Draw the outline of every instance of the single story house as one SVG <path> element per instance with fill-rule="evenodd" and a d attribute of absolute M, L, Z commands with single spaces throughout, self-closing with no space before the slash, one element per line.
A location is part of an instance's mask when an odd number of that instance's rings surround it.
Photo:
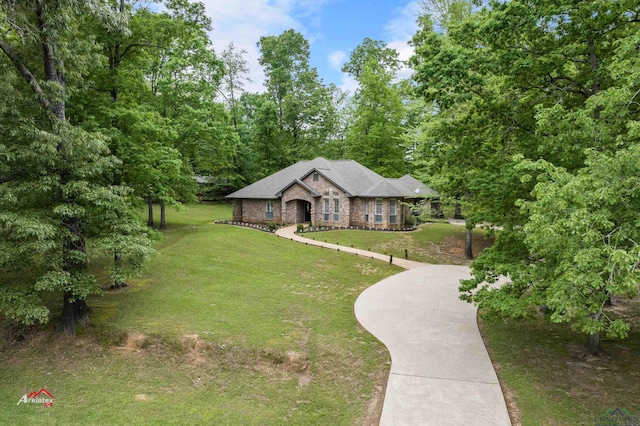
<path fill-rule="evenodd" d="M 309 161 L 301 161 L 226 196 L 233 201 L 233 221 L 253 223 L 311 223 L 315 226 L 356 227 L 365 227 L 381 229 L 391 229 L 404 227 L 405 220 L 411 213 L 411 208 L 406 203 L 428 203 L 425 207 L 429 208 L 429 199 L 438 196 L 435 191 L 409 175 L 394 179 L 386 178 L 352 160 L 329 160 L 319 157 Z"/>

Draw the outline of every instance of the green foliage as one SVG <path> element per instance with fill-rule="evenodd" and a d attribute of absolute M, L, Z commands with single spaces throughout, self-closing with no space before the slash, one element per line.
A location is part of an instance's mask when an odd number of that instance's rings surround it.
<path fill-rule="evenodd" d="M 343 70 L 350 73 L 357 79 L 360 86 L 354 96 L 352 117 L 346 134 L 345 151 L 347 157 L 355 160 L 384 176 L 398 177 L 406 173 L 403 118 L 404 120 L 404 106 L 398 89 L 393 83 L 398 65 L 397 51 L 386 47 L 383 43 L 366 40 L 352 52 L 349 62 L 344 65 Z"/>
<path fill-rule="evenodd" d="M 148 236 L 134 215 L 128 188 L 111 184 L 109 177 L 121 162 L 109 153 L 105 134 L 77 126 L 78 117 L 67 106 L 71 95 L 79 95 L 87 89 L 83 78 L 93 61 L 100 61 L 91 33 L 98 25 L 109 30 L 126 32 L 121 15 L 93 3 L 44 1 L 31 4 L 3 3 L 4 29 L 0 44 L 3 53 L 0 67 L 4 75 L 0 90 L 8 96 L 0 99 L 0 131 L 2 164 L 0 172 L 0 269 L 7 274 L 0 279 L 0 310 L 13 321 L 25 324 L 48 322 L 49 312 L 43 301 L 47 293 L 64 295 L 63 317 L 67 322 L 64 328 L 73 332 L 75 321 L 82 319 L 84 299 L 99 291 L 95 278 L 87 269 L 90 257 L 114 246 L 114 240 L 118 239 L 121 252 L 121 274 L 139 269 L 141 262 L 152 253 Z M 30 37 L 21 37 L 21 30 L 30 29 Z"/>
<path fill-rule="evenodd" d="M 264 157 L 258 151 L 257 160 L 260 164 L 265 163 L 264 169 L 270 170 L 272 159 L 277 159 L 277 170 L 303 159 L 310 159 L 318 155 L 322 146 L 333 132 L 336 121 L 331 89 L 323 84 L 315 68 L 309 67 L 309 42 L 300 34 L 293 30 L 289 30 L 277 36 L 261 37 L 258 44 L 262 56 L 259 60 L 265 71 L 268 101 L 261 101 L 257 104 L 256 116 L 261 119 L 250 123 L 254 134 L 268 134 L 270 139 L 277 127 L 278 148 L 279 152 L 277 157 Z M 276 110 L 267 115 L 259 109 L 265 105 Z"/>
<path fill-rule="evenodd" d="M 210 28 L 210 21 L 204 13 L 202 4 L 183 1 L 171 1 L 164 12 L 155 12 L 146 7 L 135 7 L 126 3 L 119 4 L 130 17 L 128 31 L 115 32 L 97 28 L 96 37 L 103 47 L 104 61 L 95 63 L 89 77 L 97 91 L 88 96 L 78 96 L 73 99 L 78 120 L 85 126 L 101 128 L 111 136 L 110 145 L 112 152 L 122 160 L 122 166 L 114 175 L 114 183 L 125 183 L 135 188 L 135 194 L 146 200 L 150 199 L 173 205 L 195 200 L 197 188 L 192 178 L 193 174 L 214 175 L 226 172 L 230 166 L 238 141 L 226 111 L 215 99 L 223 71 L 223 66 L 214 53 L 206 31 Z"/>
<path fill-rule="evenodd" d="M 378 40 L 374 40 L 367 38 L 351 52 L 349 60 L 342 68 L 342 71 L 347 73 L 360 81 L 360 77 L 365 73 L 367 68 L 371 68 L 370 61 L 375 60 L 378 69 L 386 73 L 394 74 L 400 68 L 400 63 L 397 51 L 386 46 L 384 42 Z"/>
<path fill-rule="evenodd" d="M 627 2 L 584 2 L 572 6 L 544 0 L 493 2 L 464 17 L 446 22 L 446 34 L 434 31 L 429 15 L 419 19 L 421 29 L 412 40 L 417 54 L 412 59 L 418 92 L 436 111 L 422 128 L 424 137 L 415 154 L 420 174 L 430 176 L 430 183 L 443 194 L 465 200 L 469 222 L 487 221 L 504 227 L 495 244 L 473 264 L 474 279 L 462 284 L 463 297 L 501 315 L 523 317 L 539 304 L 551 307 L 553 321 L 571 321 L 576 328 L 590 335 L 602 331 L 621 338 L 628 328 L 620 322 L 609 321 L 600 309 L 608 295 L 637 290 L 635 234 L 630 231 L 638 220 L 628 213 L 638 209 L 625 173 L 636 173 L 630 165 L 624 173 L 616 167 L 636 160 L 638 109 L 634 99 L 638 90 L 637 56 L 630 52 L 638 43 L 637 5 Z M 499 275 L 507 275 L 510 282 L 499 289 L 481 284 L 487 279 L 490 283 Z"/>
<path fill-rule="evenodd" d="M 612 337 L 626 337 L 630 326 L 620 320 L 610 320 L 602 310 L 610 295 L 635 296 L 640 290 L 640 221 L 637 214 L 640 208 L 640 144 L 620 151 L 611 156 L 593 150 L 587 153 L 586 166 L 574 174 L 541 160 L 537 162 L 523 161 L 520 168 L 543 171 L 533 191 L 536 200 L 521 203 L 521 208 L 527 212 L 530 220 L 524 225 L 525 243 L 533 255 L 528 266 L 529 280 L 533 285 L 544 289 L 545 300 L 552 312 L 550 319 L 555 322 L 571 321 L 577 329 L 589 334 L 605 332 Z M 581 303 L 573 302 L 577 295 Z"/>

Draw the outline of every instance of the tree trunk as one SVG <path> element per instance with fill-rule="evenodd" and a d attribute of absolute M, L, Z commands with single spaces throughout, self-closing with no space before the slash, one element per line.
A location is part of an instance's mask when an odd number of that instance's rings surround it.
<path fill-rule="evenodd" d="M 76 332 L 76 325 L 80 323 L 82 325 L 88 323 L 88 307 L 85 301 L 76 299 L 72 302 L 71 300 L 72 296 L 70 292 L 65 292 L 64 297 L 63 310 L 62 315 L 58 324 L 57 331 L 62 334 L 74 336 Z"/>
<path fill-rule="evenodd" d="M 473 259 L 472 244 L 472 228 L 467 225 L 466 227 L 465 234 L 465 257 L 468 259 Z"/>
<path fill-rule="evenodd" d="M 147 199 L 148 209 L 148 215 L 147 226 L 151 227 L 154 225 L 153 208 L 153 199 L 151 195 L 149 195 Z"/>
<path fill-rule="evenodd" d="M 597 332 L 596 333 L 589 335 L 587 345 L 588 350 L 594 355 L 598 355 L 600 351 L 600 334 L 601 333 Z"/>
<path fill-rule="evenodd" d="M 64 227 L 68 229 L 70 235 L 66 238 L 64 246 L 64 271 L 70 274 L 72 277 L 80 272 L 86 271 L 87 268 L 85 239 L 82 233 L 80 220 L 76 218 L 68 218 L 63 223 Z M 63 301 L 63 311 L 58 326 L 58 331 L 63 334 L 75 335 L 76 323 L 85 324 L 88 320 L 88 307 L 83 299 L 78 299 L 71 301 L 73 294 L 69 291 L 65 291 Z"/>
<path fill-rule="evenodd" d="M 461 206 L 459 202 L 457 202 L 455 203 L 454 212 L 454 219 L 464 219 L 464 218 L 461 213 Z"/>
<path fill-rule="evenodd" d="M 52 29 L 48 20 L 47 2 L 38 1 L 33 3 L 41 49 L 42 68 L 44 72 L 44 81 L 47 85 L 46 92 L 22 58 L 13 48 L 10 44 L 0 37 L 0 48 L 15 66 L 25 81 L 31 88 L 40 104 L 48 114 L 53 125 L 67 123 L 66 116 L 66 101 L 65 68 L 62 56 L 56 51 L 55 44 L 52 40 L 52 35 L 55 39 L 56 30 Z M 80 219 L 76 217 L 72 217 L 62 220 L 62 226 L 68 233 L 64 238 L 64 243 L 62 248 L 63 270 L 74 279 L 79 275 L 87 272 L 86 249 L 84 236 Z M 77 299 L 73 301 L 73 292 L 67 289 L 64 294 L 62 316 L 58 325 L 58 331 L 67 334 L 75 334 L 76 323 L 88 321 L 88 309 L 84 300 Z M 60 174 L 63 186 L 68 183 L 70 173 L 63 166 Z M 57 147 L 58 154 L 61 159 L 66 159 L 67 153 L 63 144 L 59 143 Z M 75 200 L 63 197 L 63 202 L 70 204 Z"/>
<path fill-rule="evenodd" d="M 113 289 L 127 286 L 126 281 L 124 277 L 121 273 L 123 260 L 118 250 L 114 250 L 114 269 L 116 272 L 112 282 L 111 287 Z"/>
<path fill-rule="evenodd" d="M 166 229 L 166 222 L 165 203 L 163 202 L 161 202 L 160 209 L 161 207 L 160 222 L 160 229 Z"/>

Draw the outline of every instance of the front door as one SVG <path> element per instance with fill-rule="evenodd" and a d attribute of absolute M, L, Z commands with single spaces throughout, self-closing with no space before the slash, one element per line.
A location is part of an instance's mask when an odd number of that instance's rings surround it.
<path fill-rule="evenodd" d="M 307 202 L 305 204 L 305 212 L 304 221 L 307 222 L 311 222 L 311 203 Z"/>

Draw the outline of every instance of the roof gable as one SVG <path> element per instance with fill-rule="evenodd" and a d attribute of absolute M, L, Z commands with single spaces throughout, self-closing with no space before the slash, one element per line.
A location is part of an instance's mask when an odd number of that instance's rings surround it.
<path fill-rule="evenodd" d="M 312 188 L 310 187 L 301 180 L 300 179 L 296 179 L 287 185 L 276 194 L 278 198 L 282 197 L 283 193 L 292 186 L 296 184 L 300 185 L 303 189 L 310 193 L 313 197 L 317 197 L 321 195 L 320 194 Z"/>

